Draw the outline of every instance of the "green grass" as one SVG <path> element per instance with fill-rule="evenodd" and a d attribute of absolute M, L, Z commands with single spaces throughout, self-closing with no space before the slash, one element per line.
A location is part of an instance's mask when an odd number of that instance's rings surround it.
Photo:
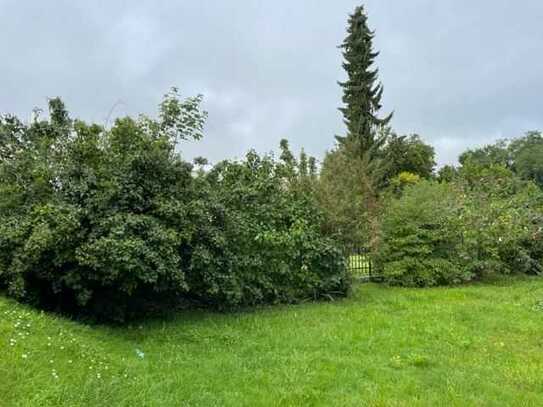
<path fill-rule="evenodd" d="M 156 320 L 123 328 L 87 326 L 35 311 L 0 296 L 0 406 L 258 406 L 262 405 L 301 406 L 309 405 L 336 406 L 455 406 L 543 406 L 543 279 L 531 278 L 499 281 L 456 288 L 441 288 L 420 290 L 392 288 L 369 284 L 359 286 L 350 299 L 336 302 L 264 308 L 253 312 L 224 315 L 200 312 L 186 313 L 168 320 Z"/>

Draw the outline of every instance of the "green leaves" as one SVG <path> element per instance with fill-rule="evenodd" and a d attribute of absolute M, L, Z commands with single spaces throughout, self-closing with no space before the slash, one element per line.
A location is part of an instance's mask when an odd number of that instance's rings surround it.
<path fill-rule="evenodd" d="M 132 295 L 140 284 L 150 285 L 154 291 L 160 291 L 167 288 L 182 291 L 187 288 L 184 279 L 184 273 L 180 270 L 179 239 L 175 230 L 169 229 L 151 216 L 132 214 L 121 214 L 105 219 L 96 227 L 88 241 L 77 249 L 76 256 L 79 265 L 93 271 L 90 278 L 110 285 L 119 285 L 120 290 Z"/>
<path fill-rule="evenodd" d="M 407 186 L 400 198 L 389 197 L 382 216 L 381 233 L 381 243 L 376 254 L 376 263 L 382 274 L 385 281 L 391 284 L 411 286 L 429 286 L 452 283 L 469 280 L 472 276 L 460 266 L 459 249 L 462 242 L 462 236 L 458 221 L 458 213 L 461 203 L 453 186 L 427 181 L 422 181 L 412 186 Z"/>
<path fill-rule="evenodd" d="M 184 101 L 180 101 L 178 89 L 174 87 L 171 91 L 164 96 L 164 99 L 160 105 L 159 114 L 159 127 L 160 131 L 166 134 L 172 142 L 179 140 L 187 140 L 191 139 L 198 140 L 203 137 L 203 127 L 207 116 L 207 112 L 201 112 L 200 105 L 203 99 L 202 95 L 185 99 Z"/>
<path fill-rule="evenodd" d="M 406 188 L 400 198 L 389 197 L 382 219 L 382 237 L 377 258 L 385 279 L 390 284 L 425 286 L 444 284 L 455 284 L 492 274 L 520 273 L 539 274 L 542 270 L 540 264 L 543 257 L 543 244 L 540 233 L 543 223 L 543 193 L 533 184 L 520 181 L 508 173 L 481 172 L 475 177 L 459 178 L 453 183 L 437 183 L 424 181 Z"/>
<path fill-rule="evenodd" d="M 180 101 L 175 90 L 164 99 L 159 120 L 122 118 L 117 120 L 111 129 L 71 120 L 60 98 L 50 100 L 50 121 L 36 119 L 27 126 L 8 116 L 0 121 L 1 150 L 6 159 L 0 162 L 0 190 L 9 194 L 0 198 L 0 219 L 11 228 L 0 228 L 0 246 L 10 251 L 0 255 L 0 283 L 7 286 L 11 294 L 43 306 L 92 313 L 98 317 L 121 319 L 129 312 L 139 307 L 143 300 L 158 300 L 159 295 L 184 293 L 187 289 L 182 262 L 182 246 L 188 239 L 176 217 L 194 196 L 191 166 L 180 159 L 174 152 L 176 139 L 199 138 L 205 116 L 199 109 L 200 97 Z"/>
<path fill-rule="evenodd" d="M 408 172 L 428 180 L 432 177 L 435 165 L 435 155 L 434 148 L 426 143 L 417 135 L 401 136 L 393 133 L 388 136 L 387 142 L 383 149 L 383 154 L 385 161 L 385 183 L 389 184 L 393 178 L 403 172 Z"/>
<path fill-rule="evenodd" d="M 0 285 L 6 287 L 11 295 L 43 307 L 84 314 L 99 318 L 120 321 L 132 315 L 185 302 L 196 302 L 216 309 L 282 301 L 291 302 L 347 292 L 348 280 L 339 250 L 321 231 L 322 218 L 312 193 L 315 165 L 302 153 L 299 166 L 295 159 L 278 161 L 249 151 L 244 162 L 222 162 L 206 173 L 207 160 L 197 159 L 197 171 L 175 151 L 178 140 L 200 139 L 206 114 L 199 110 L 201 96 L 180 100 L 174 88 L 164 99 L 157 119 L 141 116 L 137 121 L 129 117 L 117 119 L 111 128 L 71 120 L 60 99 L 51 99 L 50 121 L 35 120 L 28 126 L 11 117 L 0 118 Z"/>
<path fill-rule="evenodd" d="M 346 137 L 336 137 L 341 145 L 350 145 L 351 149 L 356 150 L 356 155 L 361 156 L 374 146 L 376 139 L 375 129 L 385 127 L 392 118 L 392 113 L 382 119 L 376 115 L 381 108 L 381 102 L 383 87 L 378 81 L 378 70 L 373 67 L 375 59 L 379 53 L 373 51 L 373 44 L 374 32 L 369 29 L 367 23 L 367 16 L 363 7 L 356 7 L 355 11 L 349 18 L 346 37 L 340 47 L 343 52 L 344 61 L 343 66 L 347 74 L 347 80 L 338 84 L 343 88 L 343 102 L 345 106 L 339 109 L 343 115 L 348 132 Z"/>
<path fill-rule="evenodd" d="M 279 162 L 268 156 L 261 156 L 249 151 L 245 160 L 235 162 L 223 161 L 204 176 L 211 223 L 198 229 L 198 245 L 193 252 L 189 286 L 206 287 L 193 293 L 202 301 L 220 307 L 250 305 L 265 302 L 294 302 L 306 299 L 344 293 L 350 286 L 340 251 L 335 243 L 321 233 L 323 217 L 316 203 L 315 197 L 307 188 L 308 173 L 301 172 L 285 140 L 282 144 L 283 153 Z"/>
<path fill-rule="evenodd" d="M 501 140 L 492 145 L 488 145 L 478 149 L 465 151 L 460 157 L 459 160 L 462 165 L 461 170 L 468 173 L 476 169 L 486 169 L 502 167 L 506 168 L 522 179 L 532 181 L 543 188 L 543 134 L 538 131 L 532 131 L 527 133 L 522 137 L 510 140 Z"/>

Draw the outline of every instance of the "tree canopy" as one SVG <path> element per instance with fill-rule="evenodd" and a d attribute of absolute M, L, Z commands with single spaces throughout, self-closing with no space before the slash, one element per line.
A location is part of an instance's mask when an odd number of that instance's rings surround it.
<path fill-rule="evenodd" d="M 347 127 L 347 135 L 343 137 L 339 136 L 336 137 L 340 144 L 354 144 L 353 148 L 362 152 L 368 151 L 375 142 L 375 129 L 387 125 L 391 119 L 392 113 L 382 118 L 378 118 L 378 113 L 381 108 L 381 100 L 384 88 L 378 79 L 378 69 L 374 67 L 375 59 L 379 53 L 373 50 L 374 32 L 369 29 L 367 22 L 367 17 L 365 9 L 361 6 L 356 8 L 353 14 L 349 17 L 346 37 L 340 46 L 344 58 L 343 67 L 347 75 L 347 80 L 339 83 L 343 91 L 343 99 L 344 106 L 339 109 L 342 113 Z"/>

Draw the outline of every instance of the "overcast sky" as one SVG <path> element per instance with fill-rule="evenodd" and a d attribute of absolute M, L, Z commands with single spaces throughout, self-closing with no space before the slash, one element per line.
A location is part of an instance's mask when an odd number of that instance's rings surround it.
<path fill-rule="evenodd" d="M 215 162 L 223 158 L 241 157 L 251 147 L 263 153 L 276 148 L 280 138 L 288 138 L 296 150 L 303 146 L 310 153 L 319 157 L 334 144 L 334 135 L 345 131 L 338 110 L 342 94 L 336 82 L 344 78 L 338 46 L 344 37 L 347 17 L 360 2 L 348 0 L 294 0 L 64 1 L 0 0 L 0 112 L 10 112 L 27 119 L 33 106 L 46 106 L 47 97 L 62 96 L 73 116 L 103 123 L 115 104 L 115 115 L 154 113 L 162 95 L 172 86 L 178 86 L 185 96 L 203 93 L 209 115 L 205 140 L 182 147 L 187 158 L 202 154 Z M 365 2 L 371 28 L 376 29 L 375 48 L 381 52 L 377 62 L 384 87 L 384 113 L 395 110 L 392 126 L 400 133 L 418 133 L 436 148 L 439 164 L 454 162 L 461 150 L 505 137 L 512 137 L 532 129 L 543 129 L 543 0 L 369 0 Z"/>

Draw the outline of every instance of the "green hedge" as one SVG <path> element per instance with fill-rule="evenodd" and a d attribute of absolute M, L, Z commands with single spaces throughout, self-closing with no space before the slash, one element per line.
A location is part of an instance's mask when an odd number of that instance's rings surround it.
<path fill-rule="evenodd" d="M 284 163 L 250 153 L 245 161 L 220 163 L 209 171 L 197 171 L 177 153 L 177 144 L 182 139 L 200 139 L 205 116 L 199 109 L 200 98 L 179 99 L 175 90 L 164 98 L 157 121 L 146 117 L 118 119 L 110 130 L 70 119 L 60 99 L 51 99 L 49 119 L 23 124 L 13 116 L 3 116 L 0 122 L 0 282 L 10 295 L 40 306 L 85 314 L 100 318 L 121 320 L 130 315 L 182 302 L 224 308 L 266 303 L 287 302 L 345 294 L 350 284 L 338 248 L 321 232 L 322 216 L 311 194 L 301 193 L 285 176 Z"/>
<path fill-rule="evenodd" d="M 543 195 L 540 189 L 532 183 L 518 180 L 505 168 L 490 168 L 478 173 L 475 178 L 465 177 L 453 183 L 442 183 L 423 181 L 413 186 L 407 187 L 399 198 L 391 197 L 386 202 L 381 224 L 381 242 L 376 255 L 376 264 L 385 282 L 395 285 L 414 286 L 430 286 L 462 283 L 494 273 L 508 274 L 513 273 L 542 274 L 543 253 Z"/>
<path fill-rule="evenodd" d="M 462 267 L 461 254 L 462 234 L 460 225 L 461 207 L 457 193 L 451 185 L 422 181 L 414 186 L 407 186 L 400 198 L 390 198 L 383 214 L 381 228 L 381 240 L 376 258 L 376 265 L 384 280 L 389 284 L 411 286 L 431 286 L 457 283 L 468 280 L 472 277 L 471 273 Z"/>

